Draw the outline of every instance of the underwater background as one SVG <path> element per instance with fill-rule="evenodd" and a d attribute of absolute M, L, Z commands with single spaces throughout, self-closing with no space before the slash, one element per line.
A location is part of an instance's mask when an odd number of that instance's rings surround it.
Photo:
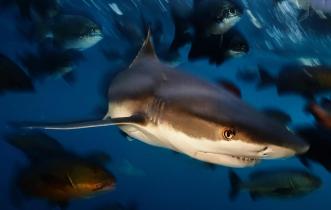
<path fill-rule="evenodd" d="M 143 28 L 140 14 L 153 25 L 161 26 L 162 30 L 158 43 L 154 43 L 155 49 L 161 60 L 166 60 L 164 52 L 173 40 L 175 28 L 169 11 L 172 7 L 184 14 L 192 8 L 193 1 L 184 0 L 60 0 L 61 13 L 70 14 L 77 14 L 91 18 L 102 27 L 103 39 L 94 46 L 82 51 L 83 59 L 75 65 L 73 82 L 68 82 L 60 77 L 50 77 L 34 80 L 34 92 L 6 92 L 0 95 L 0 172 L 0 210 L 23 209 L 54 209 L 43 199 L 27 199 L 18 207 L 12 204 L 16 202 L 11 192 L 18 169 L 29 163 L 25 155 L 5 141 L 5 134 L 13 132 L 12 122 L 66 122 L 102 119 L 106 113 L 107 101 L 104 97 L 113 75 L 127 67 L 137 51 L 144 37 L 132 33 L 132 40 L 127 39 L 115 28 L 115 22 L 120 19 L 126 27 L 134 26 Z M 91 197 L 72 200 L 66 209 L 97 209 L 108 204 L 119 202 L 125 206 L 144 210 L 153 209 L 249 209 L 329 209 L 331 205 L 330 195 L 330 173 L 320 164 L 312 162 L 309 169 L 303 165 L 297 157 L 264 161 L 254 167 L 232 169 L 241 179 L 246 180 L 249 175 L 256 170 L 281 167 L 307 170 L 320 177 L 323 186 L 306 196 L 284 199 L 263 198 L 255 200 L 251 199 L 247 191 L 242 191 L 235 200 L 228 199 L 231 186 L 229 179 L 229 168 L 224 166 L 208 167 L 199 161 L 163 148 L 154 147 L 126 137 L 121 134 L 116 126 L 105 127 L 68 131 L 47 131 L 46 133 L 58 141 L 67 150 L 83 156 L 95 151 L 107 153 L 112 159 L 105 166 L 116 176 L 116 186 L 114 190 L 101 193 Z M 258 66 L 262 66 L 275 76 L 286 63 L 296 62 L 308 65 L 330 64 L 331 48 L 331 18 L 321 20 L 311 9 L 308 19 L 303 22 L 298 21 L 299 10 L 293 2 L 285 0 L 277 5 L 271 0 L 237 0 L 243 9 L 241 20 L 234 26 L 245 38 L 249 45 L 249 52 L 241 57 L 229 59 L 219 65 L 210 64 L 206 58 L 190 62 L 186 56 L 191 45 L 186 45 L 180 49 L 180 57 L 175 68 L 214 83 L 223 78 L 233 82 L 241 91 L 243 100 L 257 109 L 272 107 L 283 111 L 291 116 L 292 122 L 288 125 L 291 129 L 301 125 L 313 125 L 315 121 L 312 115 L 305 111 L 307 101 L 304 97 L 294 94 L 279 96 L 275 87 L 270 87 L 257 91 L 256 84 L 238 79 L 238 71 L 243 70 L 257 71 Z M 25 26 L 30 24 L 28 20 L 22 19 L 16 6 L 0 9 L 0 52 L 10 58 L 24 69 L 19 56 L 27 52 L 36 51 L 37 47 L 36 42 L 27 41 L 23 34 Z M 105 49 L 117 52 L 121 56 L 116 59 L 108 59 L 103 53 Z M 107 209 L 122 209 L 118 207 L 111 207 Z M 316 95 L 317 98 L 329 95 Z"/>

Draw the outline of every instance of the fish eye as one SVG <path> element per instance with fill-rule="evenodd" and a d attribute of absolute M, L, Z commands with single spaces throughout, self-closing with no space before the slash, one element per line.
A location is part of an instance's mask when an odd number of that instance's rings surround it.
<path fill-rule="evenodd" d="M 235 130 L 231 129 L 226 129 L 225 131 L 224 129 L 223 135 L 226 140 L 231 140 L 235 135 Z"/>
<path fill-rule="evenodd" d="M 96 189 L 98 189 L 102 188 L 103 184 L 102 186 L 102 183 L 96 183 L 95 186 Z"/>

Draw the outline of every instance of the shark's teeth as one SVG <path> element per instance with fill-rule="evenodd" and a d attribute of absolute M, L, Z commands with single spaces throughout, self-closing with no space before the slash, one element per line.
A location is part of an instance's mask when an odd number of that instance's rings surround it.
<path fill-rule="evenodd" d="M 248 162 L 253 162 L 258 160 L 258 158 L 249 157 L 243 156 L 230 156 L 237 159 L 241 161 Z"/>

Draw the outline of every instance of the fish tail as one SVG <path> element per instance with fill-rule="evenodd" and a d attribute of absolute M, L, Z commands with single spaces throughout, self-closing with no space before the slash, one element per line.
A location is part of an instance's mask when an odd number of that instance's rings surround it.
<path fill-rule="evenodd" d="M 235 172 L 231 170 L 229 172 L 229 176 L 231 187 L 231 191 L 230 189 L 229 196 L 230 200 L 235 200 L 239 193 L 241 184 L 242 182 L 238 175 Z"/>
<path fill-rule="evenodd" d="M 271 75 L 270 74 L 270 73 L 263 68 L 259 67 L 260 83 L 258 84 L 258 88 L 262 88 L 273 84 L 275 83 L 275 78 Z"/>

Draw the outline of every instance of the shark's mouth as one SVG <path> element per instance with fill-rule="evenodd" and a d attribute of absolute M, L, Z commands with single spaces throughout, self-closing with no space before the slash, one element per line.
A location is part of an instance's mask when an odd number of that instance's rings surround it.
<path fill-rule="evenodd" d="M 203 161 L 216 164 L 232 167 L 236 167 L 238 168 L 254 166 L 262 160 L 256 157 L 246 156 L 239 156 L 228 154 L 222 154 L 203 152 L 198 152 L 196 153 L 195 153 L 194 157 Z"/>
<path fill-rule="evenodd" d="M 260 159 L 255 157 L 241 156 L 235 156 L 231 155 L 231 157 L 243 162 L 249 163 L 258 162 L 260 161 Z"/>

